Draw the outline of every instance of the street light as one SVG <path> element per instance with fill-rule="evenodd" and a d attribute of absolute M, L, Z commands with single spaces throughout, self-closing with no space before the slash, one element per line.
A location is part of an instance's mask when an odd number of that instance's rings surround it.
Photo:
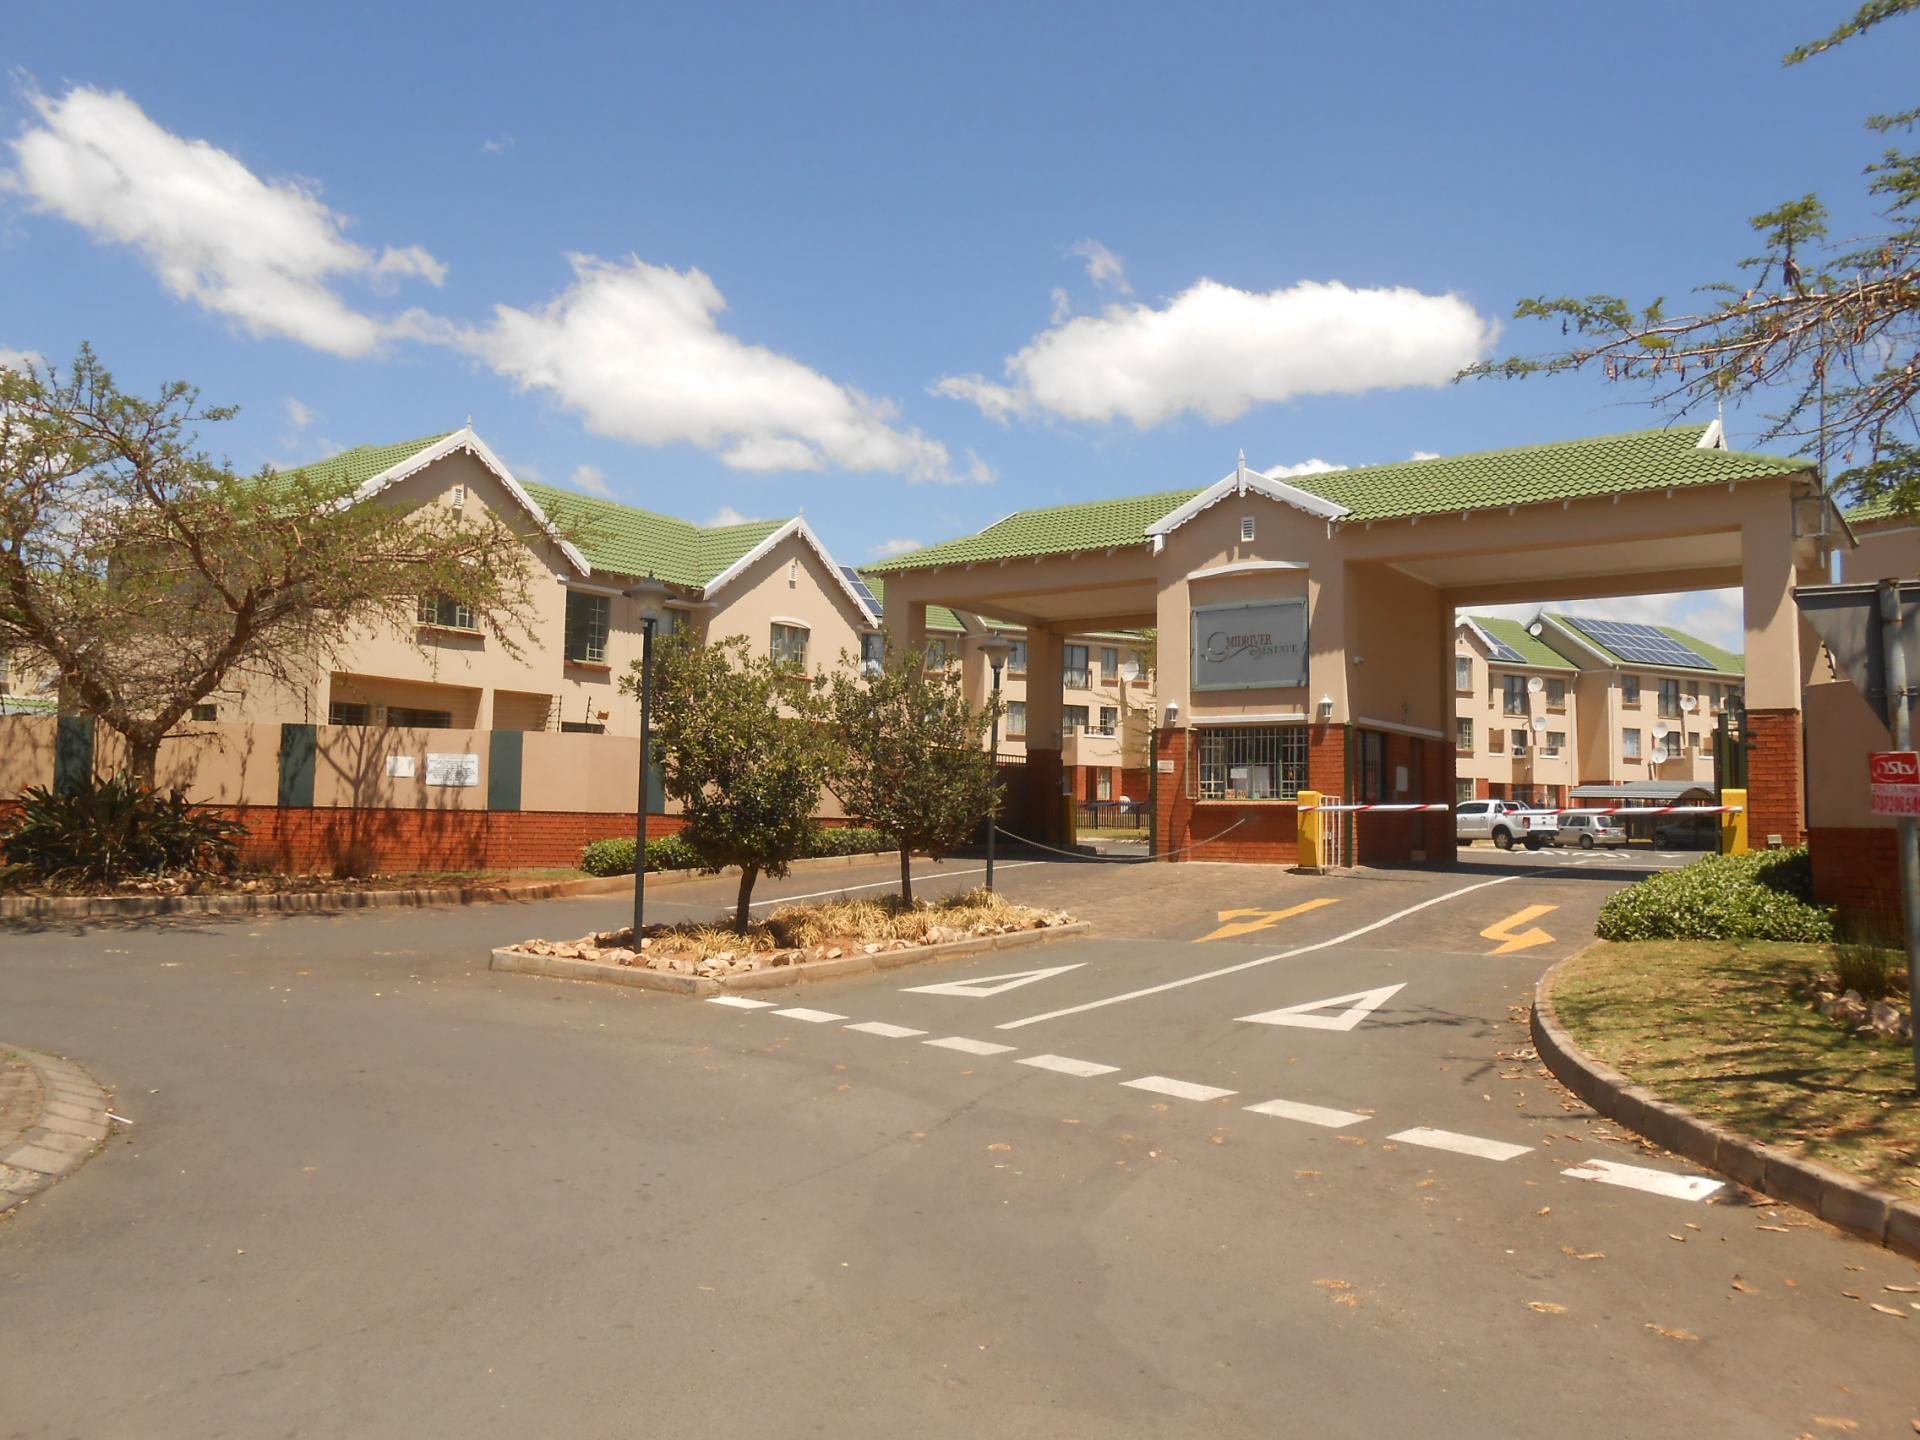
<path fill-rule="evenodd" d="M 997 827 L 998 791 L 999 787 L 998 774 L 999 706 L 1003 670 L 1013 649 L 1012 643 L 996 633 L 979 646 L 992 670 L 993 707 L 990 728 L 991 795 L 988 816 L 985 886 L 990 893 L 994 885 L 995 836 Z"/>
<path fill-rule="evenodd" d="M 633 948 L 637 953 L 641 948 L 644 919 L 644 878 L 646 866 L 646 831 L 650 742 L 651 653 L 655 626 L 664 612 L 664 600 L 671 593 L 668 586 L 651 574 L 624 592 L 632 600 L 643 630 L 640 738 L 639 793 L 637 808 L 633 932 Z"/>

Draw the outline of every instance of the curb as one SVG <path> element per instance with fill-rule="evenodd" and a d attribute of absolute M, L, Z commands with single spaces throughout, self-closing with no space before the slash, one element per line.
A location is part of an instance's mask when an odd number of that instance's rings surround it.
<path fill-rule="evenodd" d="M 536 955 L 507 946 L 491 951 L 490 968 L 495 971 L 608 983 L 675 994 L 705 997 L 732 992 L 785 988 L 813 981 L 894 969 L 930 961 L 952 959 L 991 950 L 1010 949 L 1088 933 L 1091 922 L 1075 921 L 1064 925 L 978 937 L 896 951 L 849 955 L 842 958 L 722 976 L 702 976 L 560 957 Z"/>
<path fill-rule="evenodd" d="M 86 1161 L 106 1141 L 110 1128 L 106 1092 L 90 1075 L 75 1063 L 10 1045 L 7 1049 L 23 1058 L 37 1074 L 43 1098 L 36 1120 L 15 1143 L 0 1149 L 0 1216 L 59 1181 Z"/>
<path fill-rule="evenodd" d="M 1878 1186 L 1727 1130 L 1668 1102 L 1581 1051 L 1562 1026 L 1552 1001 L 1552 984 L 1560 969 L 1578 959 L 1577 955 L 1552 966 L 1538 981 L 1529 1025 L 1538 1055 L 1556 1077 L 1596 1111 L 1671 1151 L 1724 1174 L 1741 1185 L 1808 1212 L 1826 1222 L 1910 1258 L 1920 1259 L 1920 1206 Z"/>
<path fill-rule="evenodd" d="M 58 896 L 0 897 L 0 921 L 48 920 L 268 913 L 318 913 L 349 910 L 511 902 L 623 893 L 633 887 L 631 874 L 494 887 L 454 886 L 410 890 L 103 897 Z M 792 873 L 844 868 L 899 854 L 896 850 L 798 860 L 789 867 Z M 739 875 L 737 868 L 731 867 L 712 876 L 689 870 L 648 871 L 649 889 Z"/>

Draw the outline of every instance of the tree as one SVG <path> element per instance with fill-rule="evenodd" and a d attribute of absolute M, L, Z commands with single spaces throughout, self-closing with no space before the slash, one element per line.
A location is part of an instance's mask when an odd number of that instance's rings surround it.
<path fill-rule="evenodd" d="M 152 401 L 125 394 L 85 345 L 63 380 L 53 368 L 0 369 L 0 652 L 56 675 L 64 699 L 125 736 L 130 775 L 151 787 L 159 744 L 205 697 L 244 677 L 298 684 L 358 629 L 392 623 L 411 635 L 422 595 L 457 600 L 510 652 L 530 624 L 532 563 L 526 539 L 496 517 L 434 505 L 350 504 L 347 477 L 324 467 L 290 475 L 239 475 L 196 448 L 197 426 L 229 419 L 233 408 L 201 407 L 199 392 L 185 383 L 168 383 Z"/>
<path fill-rule="evenodd" d="M 1462 373 L 1508 377 L 1599 368 L 1609 381 L 1647 383 L 1658 401 L 1684 413 L 1714 401 L 1764 392 L 1781 395 L 1785 407 L 1771 419 L 1764 439 L 1817 437 L 1824 459 L 1831 449 L 1844 468 L 1831 479 L 1834 492 L 1860 503 L 1884 496 L 1898 512 L 1920 509 L 1920 153 L 1888 148 L 1865 172 L 1892 228 L 1864 244 L 1829 244 L 1826 207 L 1811 193 L 1753 217 L 1763 253 L 1739 263 L 1749 282 L 1702 285 L 1711 302 L 1693 314 L 1669 315 L 1661 298 L 1640 309 L 1613 295 L 1527 299 L 1516 306 L 1516 317 L 1557 321 L 1583 340 L 1560 354 L 1487 362 Z M 1795 66 L 1920 6 L 1920 0 L 1870 0 L 1832 34 L 1791 51 L 1783 63 Z M 1868 127 L 1882 133 L 1914 128 L 1920 109 L 1868 118 Z"/>
<path fill-rule="evenodd" d="M 917 850 L 940 856 L 971 838 L 997 801 L 993 758 L 984 747 L 994 709 L 976 710 L 968 703 L 959 673 L 949 668 L 926 669 L 921 655 L 909 654 L 901 666 L 864 676 L 850 660 L 832 677 L 829 701 L 832 722 L 843 756 L 829 785 L 850 815 L 893 839 L 900 852 L 902 903 L 913 904 L 910 859 Z"/>
<path fill-rule="evenodd" d="M 835 769 L 835 753 L 824 724 L 824 707 L 817 683 L 770 658 L 753 654 L 747 637 L 738 635 L 704 645 L 687 636 L 670 636 L 653 644 L 652 733 L 662 768 L 665 794 L 680 804 L 685 820 L 680 836 L 692 849 L 704 874 L 740 867 L 734 928 L 746 932 L 752 889 L 761 873 L 780 878 L 809 846 L 822 787 Z M 637 660 L 620 686 L 638 696 L 642 667 Z"/>

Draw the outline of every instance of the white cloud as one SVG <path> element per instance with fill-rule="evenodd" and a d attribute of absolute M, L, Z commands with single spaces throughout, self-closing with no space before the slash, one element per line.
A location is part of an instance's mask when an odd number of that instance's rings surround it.
<path fill-rule="evenodd" d="M 1359 289 L 1337 282 L 1302 282 L 1286 289 L 1256 294 L 1204 278 L 1160 307 L 1140 302 L 1114 303 L 1099 313 L 1055 323 L 1006 360 L 1004 384 L 976 374 L 944 377 L 932 387 L 934 393 L 971 402 L 996 421 L 1039 412 L 1073 420 L 1102 422 L 1125 419 L 1144 430 L 1190 411 L 1216 423 L 1235 419 L 1255 405 L 1320 394 L 1355 394 L 1374 389 L 1445 383 L 1485 351 L 1498 329 L 1457 294 L 1429 295 L 1404 287 Z"/>
<path fill-rule="evenodd" d="M 295 179 L 263 181 L 234 155 L 205 142 L 181 138 L 158 125 L 127 95 L 78 85 L 58 99 L 32 92 L 28 98 L 35 118 L 11 144 L 16 169 L 0 177 L 0 186 L 25 197 L 35 210 L 60 216 L 102 240 L 130 246 L 143 254 L 170 293 L 228 317 L 254 336 L 283 336 L 340 356 L 365 355 L 391 334 L 411 332 L 409 320 L 390 321 L 356 310 L 332 288 L 342 278 L 378 282 L 417 278 L 439 286 L 446 267 L 418 245 L 376 253 L 346 237 L 347 220 L 323 203 L 313 182 Z"/>
<path fill-rule="evenodd" d="M 967 464 L 963 477 L 970 483 L 986 485 L 997 483 L 998 473 L 996 468 L 969 448 L 966 452 Z"/>
<path fill-rule="evenodd" d="M 1123 294 L 1132 294 L 1132 288 L 1126 277 L 1123 263 L 1120 257 L 1100 241 L 1089 237 L 1069 248 L 1069 254 L 1084 259 L 1089 280 L 1099 287 L 1109 287 Z"/>
<path fill-rule="evenodd" d="M 903 554 L 923 548 L 922 542 L 916 539 L 895 538 L 886 540 L 873 547 L 871 553 L 874 558 L 886 558 Z"/>
<path fill-rule="evenodd" d="M 29 365 L 43 372 L 46 368 L 46 360 L 39 352 L 28 350 L 19 350 L 0 346 L 0 369 L 9 370 L 23 370 Z"/>
<path fill-rule="evenodd" d="M 1527 620 L 1543 609 L 1587 617 L 1636 623 L 1674 626 L 1713 644 L 1740 654 L 1744 649 L 1743 604 L 1741 590 L 1730 589 L 1654 594 L 1556 602 L 1495 605 L 1476 608 L 1471 612 Z"/>
<path fill-rule="evenodd" d="M 1329 462 L 1316 457 L 1295 464 L 1273 467 L 1263 472 L 1268 477 L 1274 479 L 1283 479 L 1346 470 L 1348 466 Z"/>
<path fill-rule="evenodd" d="M 900 473 L 916 480 L 954 480 L 946 446 L 898 423 L 896 408 L 766 347 L 752 345 L 721 329 L 717 317 L 725 308 L 725 298 L 706 273 L 650 264 L 635 257 L 617 263 L 575 254 L 572 285 L 535 310 L 496 305 L 494 321 L 484 329 L 448 331 L 446 337 L 470 350 L 524 389 L 542 390 L 576 413 L 598 434 L 647 445 L 689 443 L 715 452 L 731 467 L 752 471 L 841 469 Z"/>
<path fill-rule="evenodd" d="M 302 431 L 311 425 L 318 416 L 317 412 L 296 398 L 290 396 L 283 402 L 288 421 L 295 431 Z"/>
<path fill-rule="evenodd" d="M 510 133 L 484 140 L 480 147 L 480 152 L 484 154 L 503 154 L 513 149 L 516 142 L 514 137 Z"/>
<path fill-rule="evenodd" d="M 747 516 L 731 504 L 725 504 L 706 524 L 707 528 L 724 527 L 758 522 L 762 517 Z"/>
<path fill-rule="evenodd" d="M 1411 453 L 1410 459 L 1414 461 L 1423 461 L 1441 458 L 1440 452 L 1435 452 L 1417 449 Z"/>
<path fill-rule="evenodd" d="M 601 470 L 590 463 L 582 463 L 572 473 L 571 480 L 575 487 L 604 498 L 611 498 L 612 491 Z"/>

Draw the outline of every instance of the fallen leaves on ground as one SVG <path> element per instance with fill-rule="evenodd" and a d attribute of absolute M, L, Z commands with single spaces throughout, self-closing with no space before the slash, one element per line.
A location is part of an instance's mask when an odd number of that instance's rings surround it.
<path fill-rule="evenodd" d="M 1326 1289 L 1337 1290 L 1347 1290 L 1353 1288 L 1350 1282 L 1340 1279 L 1320 1279 L 1313 1282 L 1315 1286 Z"/>
<path fill-rule="evenodd" d="M 1644 1327 L 1666 1338 L 1678 1341 L 1691 1342 L 1699 1342 L 1701 1337 L 1694 1333 L 1683 1329 L 1676 1329 L 1663 1326 L 1653 1322 L 1647 1322 Z"/>
<path fill-rule="evenodd" d="M 1875 1302 L 1870 1303 L 1870 1308 L 1880 1313 L 1904 1320 L 1907 1318 L 1906 1314 L 1898 1309 Z"/>
<path fill-rule="evenodd" d="M 1570 1257 L 1580 1261 L 1592 1261 L 1606 1259 L 1605 1252 L 1579 1252 L 1571 1246 L 1563 1245 L 1561 1248 L 1562 1252 Z"/>
<path fill-rule="evenodd" d="M 1536 1312 L 1546 1314 L 1561 1314 L 1566 1313 L 1566 1306 L 1554 1302 L 1542 1301 L 1527 1301 L 1528 1308 Z"/>

